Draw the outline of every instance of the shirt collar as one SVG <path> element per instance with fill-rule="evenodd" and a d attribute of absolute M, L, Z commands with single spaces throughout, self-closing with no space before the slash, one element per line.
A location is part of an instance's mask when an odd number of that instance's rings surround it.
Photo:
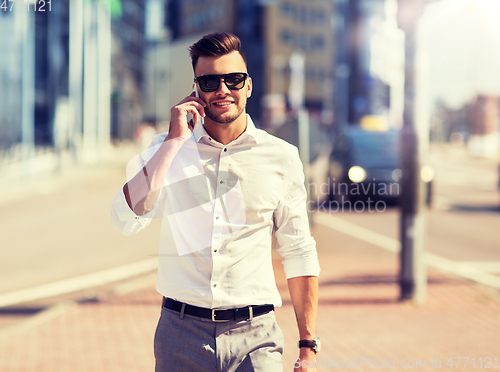
<path fill-rule="evenodd" d="M 245 130 L 233 143 L 242 143 L 248 140 L 258 143 L 258 131 L 253 122 L 249 114 L 246 114 L 247 122 L 247 126 Z M 193 132 L 194 139 L 198 142 L 203 138 L 208 142 L 210 138 L 209 134 L 208 134 L 203 125 L 198 124 Z"/>

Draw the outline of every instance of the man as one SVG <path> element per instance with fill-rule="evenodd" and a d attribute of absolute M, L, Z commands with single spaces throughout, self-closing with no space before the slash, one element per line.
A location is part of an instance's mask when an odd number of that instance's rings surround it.
<path fill-rule="evenodd" d="M 155 336 L 156 371 L 282 371 L 283 335 L 275 321 L 274 306 L 281 306 L 281 299 L 276 287 L 272 266 L 271 249 L 273 231 L 276 238 L 276 249 L 281 254 L 298 325 L 301 344 L 299 354 L 300 360 L 315 361 L 318 342 L 316 338 L 316 321 L 319 266 L 314 239 L 310 235 L 306 210 L 306 195 L 302 166 L 296 148 L 256 128 L 245 111 L 246 103 L 252 92 L 252 81 L 247 72 L 246 62 L 238 37 L 225 33 L 216 33 L 205 36 L 189 48 L 194 71 L 196 91 L 171 109 L 170 132 L 153 137 L 153 142 L 139 164 L 139 170 L 125 185 L 113 202 L 111 213 L 114 225 L 125 235 L 134 234 L 148 225 L 152 218 L 162 218 L 157 290 L 164 296 L 162 310 Z M 307 371 L 300 366 L 296 371 Z"/>

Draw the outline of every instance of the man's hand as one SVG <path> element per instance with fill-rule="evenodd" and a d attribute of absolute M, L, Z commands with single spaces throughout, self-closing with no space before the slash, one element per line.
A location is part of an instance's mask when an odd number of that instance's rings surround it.
<path fill-rule="evenodd" d="M 316 336 L 316 321 L 318 302 L 318 277 L 312 276 L 301 276 L 288 279 L 288 285 L 297 320 L 299 331 L 299 336 L 301 340 L 313 340 Z M 316 367 L 316 354 L 314 350 L 310 348 L 304 347 L 300 349 L 299 359 L 294 365 L 294 372 L 304 372 L 317 371 Z"/>
<path fill-rule="evenodd" d="M 317 358 L 316 354 L 313 349 L 307 348 L 300 348 L 300 352 L 299 359 L 294 362 L 294 372 L 317 372 L 316 363 Z"/>
<path fill-rule="evenodd" d="M 169 132 L 168 136 L 165 139 L 165 141 L 180 137 L 188 139 L 191 135 L 194 129 L 194 125 L 198 121 L 200 117 L 205 117 L 204 107 L 206 107 L 205 103 L 201 98 L 195 97 L 194 91 L 192 94 L 184 99 L 177 105 L 171 109 L 171 118 Z M 188 122 L 187 118 L 188 114 L 193 114 L 193 119 Z"/>
<path fill-rule="evenodd" d="M 179 149 L 191 136 L 194 129 L 194 124 L 192 120 L 188 123 L 187 118 L 188 114 L 192 114 L 194 120 L 198 121 L 200 117 L 205 117 L 204 107 L 207 105 L 199 98 L 196 97 L 194 92 L 171 109 L 171 117 L 169 133 L 162 144 L 144 167 L 130 180 L 124 186 L 123 191 L 127 202 L 130 208 L 138 215 L 143 215 L 153 210 L 157 201 L 163 182 L 172 161 Z"/>

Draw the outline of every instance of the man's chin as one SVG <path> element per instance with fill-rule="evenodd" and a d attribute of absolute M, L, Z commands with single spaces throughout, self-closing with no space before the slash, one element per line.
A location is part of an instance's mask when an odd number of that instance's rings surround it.
<path fill-rule="evenodd" d="M 241 116 L 242 112 L 235 114 L 228 114 L 214 115 L 211 113 L 206 112 L 208 118 L 211 119 L 214 123 L 223 124 L 229 124 L 233 122 Z"/>

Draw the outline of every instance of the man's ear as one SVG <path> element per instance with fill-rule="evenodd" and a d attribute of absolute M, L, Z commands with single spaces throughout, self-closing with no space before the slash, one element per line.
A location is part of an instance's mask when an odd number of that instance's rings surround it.
<path fill-rule="evenodd" d="M 247 98 L 250 98 L 252 93 L 252 80 L 249 76 L 247 84 L 247 90 L 246 94 Z"/>

